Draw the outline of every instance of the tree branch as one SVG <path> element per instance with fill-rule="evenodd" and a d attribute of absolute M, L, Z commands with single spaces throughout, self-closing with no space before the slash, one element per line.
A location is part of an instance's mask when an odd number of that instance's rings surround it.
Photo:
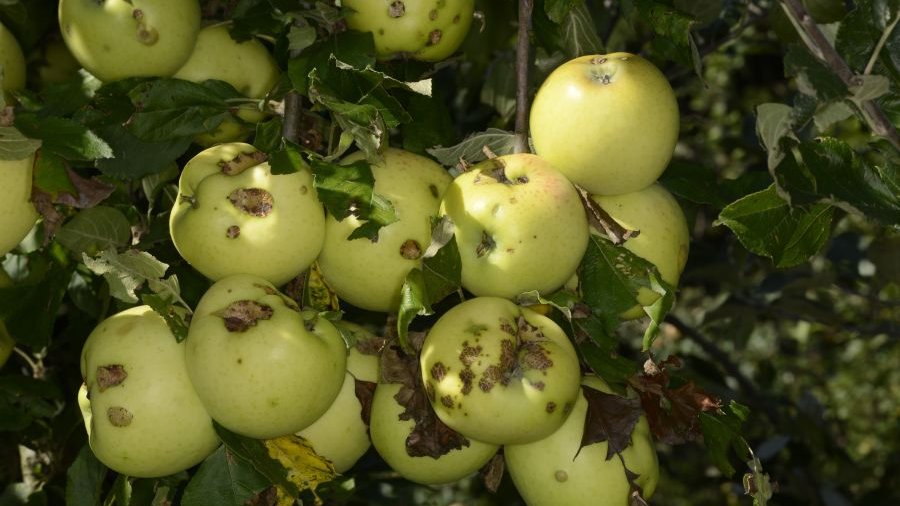
<path fill-rule="evenodd" d="M 528 116 L 529 102 L 528 104 L 530 55 L 530 41 L 531 21 L 533 9 L 533 0 L 519 0 L 517 45 L 516 50 L 516 73 L 517 77 L 516 100 L 515 130 L 516 136 L 515 153 L 525 153 L 530 152 L 528 140 Z"/>
<path fill-rule="evenodd" d="M 302 96 L 295 90 L 291 90 L 286 95 L 284 99 L 284 110 L 282 130 L 282 136 L 286 139 L 295 143 L 299 142 L 300 136 L 300 124 L 302 104 Z"/>
<path fill-rule="evenodd" d="M 806 35 L 802 39 L 812 53 L 819 58 L 843 81 L 846 86 L 851 87 L 859 85 L 860 81 L 853 71 L 829 41 L 803 5 L 801 0 L 781 0 L 782 7 L 792 22 Z M 860 103 L 864 118 L 873 133 L 888 140 L 896 149 L 900 150 L 900 134 L 880 107 L 873 101 L 867 100 Z"/>

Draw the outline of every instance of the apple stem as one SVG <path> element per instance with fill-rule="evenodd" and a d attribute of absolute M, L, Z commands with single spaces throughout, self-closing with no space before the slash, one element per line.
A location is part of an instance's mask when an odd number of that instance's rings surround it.
<path fill-rule="evenodd" d="M 531 23 L 533 8 L 533 0 L 520 0 L 519 3 L 516 60 L 517 86 L 516 90 L 515 141 L 514 153 L 525 153 L 530 152 L 528 140 L 528 111 L 529 107 L 528 98 L 528 88 L 530 60 L 530 39 Z"/>
<path fill-rule="evenodd" d="M 825 35 L 804 6 L 800 0 L 781 0 L 781 5 L 788 17 L 799 31 L 803 42 L 812 54 L 826 64 L 834 74 L 838 76 L 849 89 L 862 83 L 861 77 L 856 75 Z M 864 118 L 873 133 L 886 139 L 896 148 L 900 150 L 900 134 L 879 105 L 871 100 L 865 100 L 858 103 Z"/>
<path fill-rule="evenodd" d="M 587 212 L 590 223 L 597 228 L 601 228 L 615 245 L 622 245 L 626 240 L 639 236 L 640 230 L 630 230 L 623 227 L 617 222 L 593 199 L 588 191 L 577 185 L 575 185 L 584 206 Z"/>

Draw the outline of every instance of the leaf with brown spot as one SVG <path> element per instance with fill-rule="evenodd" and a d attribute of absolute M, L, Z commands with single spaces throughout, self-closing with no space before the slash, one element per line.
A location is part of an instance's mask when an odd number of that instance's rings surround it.
<path fill-rule="evenodd" d="M 486 489 L 492 493 L 496 493 L 501 483 L 505 470 L 505 461 L 503 455 L 499 452 L 492 457 L 492 459 L 479 471 Z"/>
<path fill-rule="evenodd" d="M 617 453 L 621 453 L 630 445 L 632 433 L 640 417 L 643 413 L 639 399 L 631 399 L 613 394 L 606 393 L 584 385 L 582 390 L 588 404 L 585 420 L 585 426 L 580 448 L 599 442 L 607 442 L 608 446 L 606 460 L 610 459 Z"/>
<path fill-rule="evenodd" d="M 355 394 L 361 405 L 361 418 L 367 427 L 370 425 L 370 419 L 371 415 L 372 403 L 374 397 L 374 393 L 377 383 L 373 382 L 365 381 L 354 378 L 355 384 Z"/>
<path fill-rule="evenodd" d="M 236 208 L 245 213 L 255 217 L 266 217 L 274 210 L 274 198 L 272 194 L 266 190 L 258 188 L 240 188 L 233 191 L 228 195 L 228 199 Z"/>

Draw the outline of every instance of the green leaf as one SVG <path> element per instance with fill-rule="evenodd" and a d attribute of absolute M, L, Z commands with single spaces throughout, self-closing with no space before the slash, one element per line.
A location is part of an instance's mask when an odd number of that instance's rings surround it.
<path fill-rule="evenodd" d="M 585 2 L 581 1 L 574 4 L 562 20 L 562 44 L 566 54 L 570 58 L 591 54 L 599 54 L 604 52 L 604 46 L 597 31 L 596 25 L 589 9 Z"/>
<path fill-rule="evenodd" d="M 21 160 L 33 154 L 41 145 L 41 141 L 36 139 L 31 139 L 24 136 L 20 131 L 13 127 L 0 127 L 0 160 Z"/>
<path fill-rule="evenodd" d="M 127 218 L 118 210 L 104 206 L 97 206 L 80 211 L 56 233 L 56 240 L 61 244 L 80 257 L 82 253 L 92 256 L 102 250 L 110 248 L 114 249 L 126 246 L 131 242 L 131 227 Z"/>
<path fill-rule="evenodd" d="M 842 99 L 848 95 L 847 87 L 837 76 L 804 48 L 798 45 L 791 45 L 784 59 L 785 72 L 786 76 L 796 78 L 797 85 L 801 93 L 815 97 L 821 102 L 827 102 L 838 99 Z"/>
<path fill-rule="evenodd" d="M 544 3 L 544 9 L 548 17 L 553 21 L 559 24 L 574 6 L 584 4 L 584 0 L 546 0 Z"/>
<path fill-rule="evenodd" d="M 132 89 L 128 94 L 136 110 L 126 125 L 130 132 L 142 140 L 150 142 L 159 142 L 193 136 L 214 130 L 222 121 L 231 117 L 229 99 L 244 99 L 231 85 L 221 81 L 209 80 L 202 83 L 197 83 L 171 78 L 163 78 L 142 83 Z"/>
<path fill-rule="evenodd" d="M 455 146 L 445 147 L 439 146 L 426 151 L 437 159 L 442 165 L 450 167 L 455 166 L 462 160 L 469 164 L 474 164 L 487 159 L 484 148 L 488 149 L 498 156 L 515 153 L 515 134 L 501 129 L 491 128 L 485 131 L 473 134 Z"/>
<path fill-rule="evenodd" d="M 42 141 L 42 151 L 53 153 L 69 160 L 94 160 L 100 158 L 108 158 L 114 155 L 109 145 L 95 133 L 84 126 L 66 118 L 49 116 L 40 116 L 34 113 L 21 113 L 16 116 L 16 126 L 25 136 Z"/>
<path fill-rule="evenodd" d="M 94 506 L 100 503 L 103 484 L 108 473 L 108 469 L 95 456 L 86 443 L 79 452 L 77 457 L 67 471 L 66 490 L 66 504 L 73 506 Z"/>
<path fill-rule="evenodd" d="M 135 291 L 145 284 L 155 293 L 181 301 L 177 277 L 162 278 L 169 266 L 158 260 L 148 252 L 132 249 L 120 254 L 108 249 L 103 251 L 97 256 L 93 258 L 83 254 L 83 262 L 94 273 L 103 276 L 108 282 L 110 289 L 110 294 L 117 299 L 130 303 L 137 303 L 139 299 Z M 185 307 L 189 306 L 184 302 Z"/>
<path fill-rule="evenodd" d="M 792 108 L 784 104 L 772 103 L 766 103 L 758 106 L 756 128 L 758 137 L 768 152 L 768 165 L 770 169 L 778 165 L 785 156 L 785 152 L 781 145 L 781 140 L 786 137 L 794 138 L 792 116 Z"/>
<path fill-rule="evenodd" d="M 191 311 L 187 308 L 181 305 L 177 305 L 178 300 L 171 295 L 147 294 L 142 294 L 140 298 L 143 303 L 149 306 L 158 314 L 163 317 L 177 342 L 182 342 L 187 338 L 188 334 Z M 177 279 L 173 274 L 172 278 L 177 287 Z"/>
<path fill-rule="evenodd" d="M 269 486 L 268 480 L 256 470 L 250 462 L 239 457 L 224 445 L 219 448 L 203 462 L 185 489 L 182 501 L 183 506 L 243 506 L 251 499 Z"/>
<path fill-rule="evenodd" d="M 0 437 L 10 437 L 3 432 L 19 432 L 27 429 L 34 422 L 41 419 L 48 419 L 58 414 L 58 404 L 63 397 L 57 385 L 45 380 L 41 380 L 15 373 L 8 375 L 0 375 Z"/>
<path fill-rule="evenodd" d="M 300 56 L 292 59 L 288 63 L 288 75 L 294 88 L 302 94 L 308 94 L 310 85 L 310 74 L 319 69 L 323 69 L 330 65 L 332 58 L 345 63 L 357 69 L 362 69 L 376 64 L 375 55 L 374 40 L 371 33 L 366 32 L 346 31 L 326 40 L 315 43 L 302 52 Z"/>
<path fill-rule="evenodd" d="M 653 41 L 654 51 L 682 64 L 697 67 L 699 58 L 691 34 L 694 20 L 690 15 L 675 8 L 669 3 L 657 0 L 635 0 L 634 4 L 640 20 L 650 26 L 657 36 Z"/>
<path fill-rule="evenodd" d="M 330 214 L 340 221 L 352 214 L 365 223 L 352 232 L 348 239 L 367 238 L 374 240 L 380 228 L 398 219 L 391 202 L 373 191 L 374 178 L 367 162 L 363 161 L 342 165 L 316 160 L 311 160 L 311 167 L 315 175 L 315 183 L 319 197 Z"/>
<path fill-rule="evenodd" d="M 835 42 L 835 47 L 851 68 L 861 74 L 868 64 L 878 42 L 897 14 L 897 6 L 882 0 L 859 0 L 854 2 L 855 7 L 840 23 Z M 893 74 L 895 80 L 900 66 L 900 31 L 895 27 L 888 37 L 873 69 L 877 73 Z"/>
<path fill-rule="evenodd" d="M 19 342 L 38 350 L 47 344 L 53 331 L 56 317 L 66 292 L 66 288 L 71 278 L 72 270 L 70 266 L 64 266 L 36 254 L 28 256 L 28 275 L 26 279 L 12 287 L 0 288 L 0 320 L 4 321 L 10 334 Z"/>
<path fill-rule="evenodd" d="M 605 321 L 618 321 L 618 315 L 635 306 L 638 292 L 641 288 L 652 289 L 649 277 L 656 269 L 653 264 L 635 255 L 623 246 L 617 246 L 605 237 L 592 234 L 585 254 L 581 262 L 579 279 L 584 302 L 591 308 L 592 312 Z"/>
<path fill-rule="evenodd" d="M 735 471 L 729 459 L 729 450 L 733 449 L 743 461 L 748 455 L 748 448 L 741 435 L 741 427 L 750 412 L 746 407 L 733 401 L 719 413 L 701 412 L 699 416 L 700 424 L 709 458 L 725 476 L 732 477 Z"/>
<path fill-rule="evenodd" d="M 288 50 L 295 53 L 298 53 L 311 46 L 316 40 L 316 31 L 314 27 L 307 25 L 305 26 L 291 26 L 291 27 L 288 33 L 288 41 L 289 43 Z"/>
<path fill-rule="evenodd" d="M 293 497 L 297 496 L 299 492 L 297 488 L 288 478 L 288 471 L 282 464 L 270 456 L 263 440 L 249 438 L 234 433 L 213 421 L 216 432 L 225 446 L 236 458 L 248 463 L 269 483 L 280 487 Z"/>
<path fill-rule="evenodd" d="M 410 122 L 400 125 L 403 138 L 403 149 L 425 155 L 427 149 L 435 146 L 452 142 L 457 138 L 452 118 L 448 109 L 440 99 L 419 94 L 410 94 L 409 99 L 405 106 L 412 118 Z"/>
<path fill-rule="evenodd" d="M 833 211 L 831 206 L 823 204 L 815 205 L 808 208 L 792 207 L 778 196 L 776 188 L 773 184 L 766 190 L 748 195 L 729 205 L 721 212 L 715 224 L 725 225 L 733 231 L 744 247 L 755 254 L 772 258 L 777 267 L 784 268 L 793 266 L 803 263 L 822 248 L 829 237 Z"/>
<path fill-rule="evenodd" d="M 619 347 L 619 338 L 612 330 L 607 323 L 594 315 L 589 316 L 573 318 L 571 322 L 580 354 L 593 371 L 611 385 L 625 385 L 628 379 L 638 372 L 638 363 L 621 355 Z"/>
<path fill-rule="evenodd" d="M 106 125 L 95 128 L 96 133 L 102 137 L 111 147 L 115 157 L 97 160 L 97 168 L 105 175 L 121 180 L 131 180 L 158 173 L 165 169 L 186 152 L 191 143 L 190 138 L 181 138 L 154 142 L 141 139 L 119 125 Z"/>

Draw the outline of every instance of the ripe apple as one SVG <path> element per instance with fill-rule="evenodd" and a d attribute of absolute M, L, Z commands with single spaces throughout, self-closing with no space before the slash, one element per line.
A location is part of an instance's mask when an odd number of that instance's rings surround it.
<path fill-rule="evenodd" d="M 454 224 L 455 239 L 460 251 L 462 286 L 476 295 L 514 298 L 523 292 L 535 290 L 545 294 L 564 285 L 577 268 L 588 245 L 589 228 L 584 209 L 576 190 L 566 178 L 540 157 L 530 154 L 514 154 L 487 160 L 456 177 L 444 195 L 440 213 L 449 216 Z"/>
<path fill-rule="evenodd" d="M 86 70 L 102 81 L 106 82 L 131 77 L 171 76 L 181 67 L 191 54 L 200 26 L 201 15 L 199 1 L 192 0 L 60 0 L 58 12 L 60 30 L 66 44 L 74 56 Z"/>
<path fill-rule="evenodd" d="M 575 402 L 581 377 L 578 355 L 564 331 L 552 320 L 527 308 L 521 307 L 508 300 L 495 297 L 478 297 L 456 305 L 439 318 L 425 338 L 420 357 L 422 377 L 433 408 L 440 419 L 448 426 L 467 437 L 494 444 L 516 444 L 530 442 L 547 436 L 562 425 Z"/>
<path fill-rule="evenodd" d="M 228 143 L 211 147 L 199 153 L 186 164 L 179 180 L 179 193 L 170 216 L 170 232 L 174 245 L 185 260 L 207 277 L 216 280 L 228 275 L 242 273 L 257 275 L 277 285 L 282 285 L 308 268 L 320 252 L 324 239 L 324 210 L 316 195 L 312 174 L 305 170 L 290 174 L 272 175 L 264 154 L 252 146 L 244 143 Z"/>
<path fill-rule="evenodd" d="M 38 214 L 31 201 L 33 165 L 34 157 L 30 156 L 20 160 L 0 160 L 0 186 L 3 190 L 4 195 L 0 202 L 0 259 L 21 242 L 32 228 L 38 219 Z"/>
<path fill-rule="evenodd" d="M 19 90 L 25 87 L 26 79 L 26 65 L 24 55 L 18 42 L 6 26 L 0 23 L 0 67 L 2 67 L 2 89 L 8 103 L 12 97 L 7 92 Z"/>
<path fill-rule="evenodd" d="M 474 0 L 442 0 L 435 2 L 428 2 L 417 0 L 374 1 L 370 0 L 344 0 L 343 5 L 353 10 L 346 17 L 348 27 L 355 30 L 373 33 L 377 56 L 382 59 L 403 55 L 419 60 L 433 62 L 444 60 L 455 52 L 467 35 L 474 14 Z"/>
<path fill-rule="evenodd" d="M 532 443 L 506 446 L 504 452 L 507 468 L 516 487 L 528 506 L 554 506 L 564 504 L 568 506 L 630 506 L 630 486 L 621 461 L 617 456 L 607 461 L 607 442 L 595 443 L 579 449 L 583 435 L 588 403 L 583 395 L 579 395 L 574 409 L 562 427 L 548 437 Z M 633 431 L 631 445 L 621 454 L 629 470 L 639 475 L 635 481 L 641 487 L 644 500 L 650 498 L 655 490 L 659 476 L 658 460 L 646 418 L 642 416 Z M 612 393 L 608 386 L 597 377 L 586 377 L 583 382 L 586 386 L 608 393 Z"/>
<path fill-rule="evenodd" d="M 626 240 L 624 247 L 638 256 L 654 264 L 665 282 L 676 287 L 687 260 L 690 239 L 687 221 L 677 201 L 664 187 L 658 184 L 654 184 L 644 189 L 626 194 L 613 196 L 592 196 L 595 200 L 610 216 L 627 229 L 640 231 L 639 236 Z M 641 306 L 651 305 L 660 295 L 643 287 L 639 292 L 637 298 L 639 305 L 625 312 L 622 316 L 628 319 L 638 318 L 644 314 Z"/>
<path fill-rule="evenodd" d="M 280 75 L 280 70 L 274 59 L 264 45 L 257 38 L 239 42 L 232 38 L 227 24 L 216 24 L 201 29 L 190 57 L 173 77 L 194 82 L 200 82 L 211 79 L 224 81 L 232 85 L 238 92 L 251 99 L 261 99 L 277 85 Z M 236 121 L 226 120 L 213 131 L 199 136 L 195 140 L 198 144 L 206 146 L 245 139 L 250 132 L 250 128 Z M 237 116 L 248 123 L 256 123 L 265 117 L 255 104 L 241 104 L 237 111 Z"/>
<path fill-rule="evenodd" d="M 399 306 L 402 286 L 409 271 L 421 265 L 421 257 L 430 244 L 432 224 L 431 219 L 437 215 L 442 196 L 453 178 L 440 165 L 425 157 L 399 149 L 387 149 L 381 162 L 370 165 L 376 182 L 373 190 L 391 200 L 399 220 L 379 229 L 377 241 L 372 241 L 367 238 L 347 239 L 362 223 L 352 215 L 340 221 L 329 215 L 326 221 L 325 243 L 318 259 L 319 268 L 328 284 L 340 298 L 358 307 L 374 311 L 395 311 Z M 351 163 L 364 158 L 360 152 L 345 158 L 345 163 Z"/>
<path fill-rule="evenodd" d="M 679 132 L 679 111 L 674 92 L 665 77 L 653 64 L 639 56 L 627 53 L 613 53 L 606 55 L 586 55 L 566 62 L 553 71 L 541 85 L 535 97 L 530 114 L 530 127 L 536 153 L 562 172 L 573 182 L 583 187 L 593 194 L 612 195 L 636 191 L 653 183 L 664 171 L 673 153 Z"/>
<path fill-rule="evenodd" d="M 362 353 L 355 345 L 348 350 L 346 371 L 342 387 L 337 397 L 325 413 L 311 425 L 297 433 L 311 443 L 318 454 L 330 460 L 338 473 L 343 473 L 352 467 L 371 445 L 368 433 L 368 428 L 361 416 L 363 407 L 356 395 L 356 380 L 377 383 L 379 374 L 379 355 Z M 357 324 L 345 321 L 334 322 L 342 332 L 347 332 L 363 336 L 370 333 Z"/>
<path fill-rule="evenodd" d="M 220 445 L 211 420 L 191 385 L 185 367 L 184 344 L 176 341 L 164 319 L 148 306 L 139 306 L 119 313 L 101 322 L 90 334 L 83 347 L 80 363 L 84 383 L 79 396 L 90 446 L 99 460 L 115 471 L 133 477 L 161 477 L 182 471 L 200 462 Z"/>
<path fill-rule="evenodd" d="M 415 426 L 414 420 L 402 420 L 398 417 L 406 410 L 395 398 L 401 388 L 401 384 L 381 383 L 376 387 L 372 408 L 370 428 L 372 443 L 378 453 L 392 469 L 406 479 L 420 484 L 437 485 L 455 482 L 475 472 L 486 464 L 498 451 L 499 445 L 482 442 L 469 438 L 469 446 L 453 450 L 436 459 L 429 456 L 409 456 L 405 442 Z"/>
<path fill-rule="evenodd" d="M 220 279 L 204 294 L 198 304 L 189 328 L 185 353 L 188 373 L 198 395 L 214 420 L 233 432 L 258 439 L 269 439 L 301 431 L 325 413 L 341 390 L 346 368 L 346 345 L 338 330 L 330 323 L 313 312 L 303 310 L 266 280 L 256 276 L 241 274 Z"/>
<path fill-rule="evenodd" d="M 15 345 L 15 341 L 9 333 L 3 321 L 0 319 L 0 369 L 4 366 L 12 352 Z M 12 281 L 6 271 L 0 268 L 0 288 L 12 286 Z"/>

